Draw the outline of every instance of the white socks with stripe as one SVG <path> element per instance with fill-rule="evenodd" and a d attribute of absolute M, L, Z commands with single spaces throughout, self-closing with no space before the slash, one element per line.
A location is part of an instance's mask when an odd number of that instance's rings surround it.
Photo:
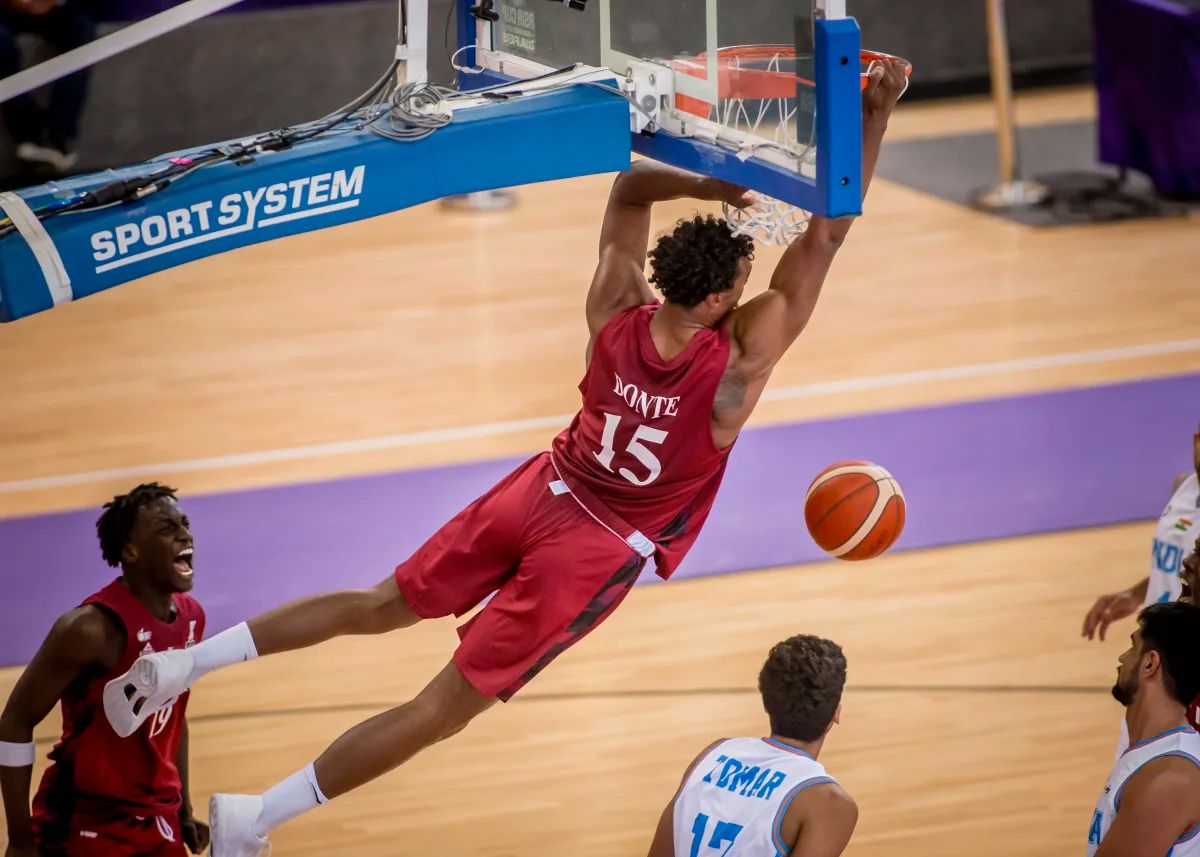
<path fill-rule="evenodd" d="M 317 783 L 314 766 L 310 765 L 269 789 L 263 795 L 263 809 L 254 825 L 254 831 L 257 836 L 264 837 L 273 829 L 290 820 L 328 801 Z"/>
<path fill-rule="evenodd" d="M 243 622 L 195 645 L 190 651 L 194 659 L 194 667 L 189 686 L 205 674 L 229 665 L 258 658 L 258 653 L 248 625 Z"/>

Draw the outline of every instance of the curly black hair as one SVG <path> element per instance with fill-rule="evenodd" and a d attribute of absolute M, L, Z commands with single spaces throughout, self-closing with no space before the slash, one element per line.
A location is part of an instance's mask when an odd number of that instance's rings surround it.
<path fill-rule="evenodd" d="M 710 295 L 732 288 L 737 272 L 738 262 L 743 258 L 753 260 L 754 240 L 748 236 L 735 236 L 724 219 L 698 215 L 692 218 L 679 220 L 672 232 L 662 235 L 649 255 L 652 272 L 650 282 L 655 283 L 666 301 L 688 308 L 695 307 Z"/>
<path fill-rule="evenodd" d="M 759 676 L 758 685 L 773 734 L 799 741 L 816 741 L 826 733 L 839 706 L 846 679 L 846 660 L 841 648 L 833 641 L 810 635 L 797 635 L 778 643 L 772 648 Z"/>
<path fill-rule="evenodd" d="M 96 530 L 100 541 L 102 556 L 108 565 L 115 567 L 119 565 L 123 549 L 126 544 L 143 508 L 165 497 L 177 499 L 175 489 L 154 482 L 139 485 L 127 494 L 117 496 L 103 506 L 103 511 L 96 523 Z"/>
<path fill-rule="evenodd" d="M 1153 603 L 1140 612 L 1138 619 L 1142 635 L 1142 652 L 1158 651 L 1163 666 L 1164 690 L 1185 707 L 1200 697 L 1200 659 L 1195 658 L 1200 645 L 1200 607 L 1183 602 Z"/>

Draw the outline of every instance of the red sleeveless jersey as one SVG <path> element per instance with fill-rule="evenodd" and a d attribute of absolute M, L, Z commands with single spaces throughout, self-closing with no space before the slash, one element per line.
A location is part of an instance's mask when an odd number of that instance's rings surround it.
<path fill-rule="evenodd" d="M 106 682 L 126 672 L 141 654 L 189 646 L 202 640 L 206 617 L 199 603 L 188 594 L 173 595 L 177 615 L 171 623 L 160 622 L 119 579 L 82 602 L 102 608 L 125 629 L 126 642 L 120 659 L 110 672 L 87 676 L 68 688 L 62 699 L 63 734 L 49 756 L 53 763 L 46 771 L 34 801 L 34 816 L 41 845 L 51 845 L 67 834 L 72 815 L 101 820 L 122 816 L 164 816 L 178 812 L 182 802 L 182 786 L 176 759 L 189 694 L 183 694 L 176 702 L 151 718 L 129 739 L 120 739 L 108 723 L 103 710 L 102 691 Z"/>
<path fill-rule="evenodd" d="M 652 304 L 626 310 L 610 320 L 595 338 L 590 365 L 580 386 L 584 405 L 568 428 L 554 440 L 554 458 L 567 474 L 583 483 L 597 498 L 656 544 L 656 572 L 663 578 L 669 577 L 692 545 L 711 508 L 724 472 L 729 449 L 718 450 L 712 438 L 712 410 L 718 386 L 728 364 L 730 346 L 725 330 L 700 330 L 674 360 L 661 359 L 650 333 L 650 322 L 660 305 Z"/>

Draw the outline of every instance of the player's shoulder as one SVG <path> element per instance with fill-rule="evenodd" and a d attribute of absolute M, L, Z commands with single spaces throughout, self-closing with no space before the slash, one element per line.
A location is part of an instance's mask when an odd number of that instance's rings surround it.
<path fill-rule="evenodd" d="M 1147 801 L 1172 800 L 1180 793 L 1194 794 L 1200 803 L 1200 759 L 1184 751 L 1173 751 L 1152 758 L 1140 766 L 1131 774 L 1122 791 L 1122 804 L 1134 798 Z"/>
<path fill-rule="evenodd" d="M 46 645 L 62 656 L 81 661 L 87 660 L 96 654 L 120 647 L 124 640 L 124 629 L 116 615 L 111 611 L 97 604 L 89 603 L 66 612 L 57 619 L 47 636 Z"/>
<path fill-rule="evenodd" d="M 810 823 L 819 821 L 824 830 L 837 831 L 838 835 L 849 838 L 857 824 L 859 813 L 857 802 L 840 784 L 830 779 L 824 778 L 808 787 L 803 787 L 796 793 L 787 809 L 782 828 L 785 832 L 796 832 Z"/>
<path fill-rule="evenodd" d="M 858 806 L 853 797 L 836 781 L 822 778 L 822 781 L 814 783 L 811 787 L 805 788 L 798 793 L 793 805 L 799 804 L 805 814 L 818 814 L 845 818 L 849 820 L 856 820 L 858 815 Z"/>
<path fill-rule="evenodd" d="M 1172 496 L 1180 492 L 1180 490 L 1186 488 L 1194 492 L 1200 489 L 1200 476 L 1194 471 L 1191 471 L 1178 474 L 1172 484 Z"/>

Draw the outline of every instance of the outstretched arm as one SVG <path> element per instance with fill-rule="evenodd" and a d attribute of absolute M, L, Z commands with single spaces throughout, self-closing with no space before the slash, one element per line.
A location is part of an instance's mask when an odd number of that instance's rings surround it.
<path fill-rule="evenodd" d="M 21 744 L 32 742 L 34 727 L 46 717 L 69 685 L 94 665 L 113 667 L 119 657 L 122 641 L 120 632 L 95 607 L 83 607 L 66 614 L 58 620 L 39 650 L 16 684 L 0 716 L 0 741 Z M 33 833 L 30 815 L 30 794 L 32 766 L 18 767 L 0 767 L 0 789 L 3 793 L 11 853 L 20 853 L 33 848 Z"/>
<path fill-rule="evenodd" d="M 642 160 L 632 164 L 629 170 L 618 175 L 611 189 L 600 237 L 599 260 L 587 297 L 586 314 L 592 338 L 615 315 L 628 308 L 652 302 L 654 298 L 644 274 L 650 233 L 651 207 L 655 202 L 686 198 L 746 204 L 750 201 L 745 190 L 716 179 L 696 175 L 654 161 Z"/>
<path fill-rule="evenodd" d="M 742 373 L 751 384 L 756 377 L 765 378 L 808 323 L 835 255 L 854 222 L 853 218 L 831 219 L 813 215 L 805 234 L 788 247 L 775 270 L 768 290 L 733 313 L 730 325 L 731 336 L 741 356 Z M 873 176 L 890 114 L 906 85 L 903 61 L 886 61 L 875 67 L 863 96 L 863 189 L 864 195 Z"/>

